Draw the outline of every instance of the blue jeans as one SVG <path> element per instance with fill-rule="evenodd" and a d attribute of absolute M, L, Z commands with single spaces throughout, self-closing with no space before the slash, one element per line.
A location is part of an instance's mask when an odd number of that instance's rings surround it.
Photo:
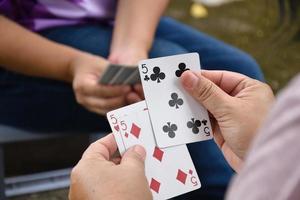
<path fill-rule="evenodd" d="M 109 132 L 109 127 L 105 118 L 89 112 L 76 103 L 72 89 L 70 85 L 57 81 L 39 78 L 28 77 L 3 70 L 0 69 L 0 124 L 4 124 L 21 128 L 39 131 L 70 131 L 74 130 L 85 131 L 92 131 L 99 130 Z M 159 24 L 155 38 L 149 57 L 156 57 L 191 52 L 198 52 L 201 57 L 202 68 L 207 69 L 219 69 L 233 71 L 242 73 L 256 79 L 263 80 L 262 72 L 253 58 L 241 51 L 194 29 L 178 22 L 170 18 L 163 18 Z M 222 199 L 228 183 L 233 173 L 213 141 L 206 141 L 198 143 L 190 144 L 188 146 L 202 183 L 202 188 L 189 194 L 175 199 Z M 112 27 L 104 25 L 90 25 L 83 25 L 54 28 L 42 31 L 40 34 L 49 39 L 88 52 L 105 57 L 108 57 L 112 33 Z"/>

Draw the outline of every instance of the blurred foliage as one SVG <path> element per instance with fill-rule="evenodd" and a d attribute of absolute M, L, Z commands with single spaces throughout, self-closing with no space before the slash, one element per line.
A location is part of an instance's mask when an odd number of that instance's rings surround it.
<path fill-rule="evenodd" d="M 299 28 L 300 24 L 293 25 L 285 21 L 280 21 L 278 3 L 276 0 L 249 0 L 239 1 L 218 7 L 207 8 L 208 14 L 207 18 L 197 18 L 190 12 L 191 8 L 195 3 L 191 1 L 172 0 L 169 8 L 167 14 L 200 30 L 216 37 L 242 49 L 255 57 L 263 69 L 267 81 L 272 87 L 276 91 L 284 86 L 296 73 L 300 72 L 300 45 Z"/>

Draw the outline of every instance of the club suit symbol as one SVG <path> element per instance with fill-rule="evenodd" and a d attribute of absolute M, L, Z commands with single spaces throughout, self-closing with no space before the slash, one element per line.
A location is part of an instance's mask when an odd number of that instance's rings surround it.
<path fill-rule="evenodd" d="M 198 134 L 200 132 L 199 128 L 201 125 L 201 124 L 200 120 L 195 120 L 193 117 L 190 122 L 189 120 L 187 123 L 187 127 L 192 129 L 192 131 L 194 134 Z"/>
<path fill-rule="evenodd" d="M 188 68 L 186 68 L 186 64 L 184 63 L 180 63 L 178 66 L 178 68 L 180 69 L 176 70 L 175 74 L 177 77 L 181 77 L 181 75 L 182 75 L 184 71 L 191 70 Z"/>
<path fill-rule="evenodd" d="M 182 103 L 184 103 L 182 98 L 179 98 L 177 93 L 172 93 L 171 96 L 171 100 L 169 100 L 169 105 L 170 107 L 174 107 L 174 105 L 177 110 L 179 107 L 180 106 L 184 104 Z"/>
<path fill-rule="evenodd" d="M 157 66 L 153 68 L 153 74 L 150 75 L 151 80 L 153 81 L 157 81 L 158 84 L 159 82 L 160 84 L 161 80 L 165 79 L 165 73 L 161 72 L 159 66 L 158 68 Z"/>
<path fill-rule="evenodd" d="M 167 125 L 163 126 L 163 131 L 168 134 L 168 135 L 170 138 L 174 138 L 176 134 L 175 135 L 175 131 L 177 131 L 177 125 L 175 124 L 171 124 L 171 122 L 167 122 Z"/>

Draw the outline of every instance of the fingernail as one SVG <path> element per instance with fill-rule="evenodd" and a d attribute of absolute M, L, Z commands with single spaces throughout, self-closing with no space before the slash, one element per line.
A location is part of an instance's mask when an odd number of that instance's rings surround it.
<path fill-rule="evenodd" d="M 190 72 L 188 72 L 188 77 L 187 75 L 183 81 L 183 84 L 185 88 L 189 89 L 193 89 L 195 86 L 198 80 L 198 78 L 194 73 Z"/>
<path fill-rule="evenodd" d="M 141 146 L 140 145 L 136 145 L 135 147 L 134 145 L 133 151 L 139 155 L 140 155 L 142 159 L 145 159 L 146 155 L 146 153 L 145 149 Z"/>

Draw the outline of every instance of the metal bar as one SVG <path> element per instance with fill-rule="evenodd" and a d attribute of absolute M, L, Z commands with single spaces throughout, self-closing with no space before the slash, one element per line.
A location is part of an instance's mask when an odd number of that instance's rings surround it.
<path fill-rule="evenodd" d="M 0 144 L 0 200 L 5 200 L 6 198 L 5 191 L 4 174 L 5 169 L 4 160 L 3 145 Z"/>
<path fill-rule="evenodd" d="M 7 197 L 20 196 L 18 195 L 30 194 L 40 192 L 66 188 L 69 186 L 70 182 L 70 175 L 71 169 L 70 168 L 66 169 L 52 171 L 33 174 L 9 178 L 5 178 L 6 192 Z"/>

